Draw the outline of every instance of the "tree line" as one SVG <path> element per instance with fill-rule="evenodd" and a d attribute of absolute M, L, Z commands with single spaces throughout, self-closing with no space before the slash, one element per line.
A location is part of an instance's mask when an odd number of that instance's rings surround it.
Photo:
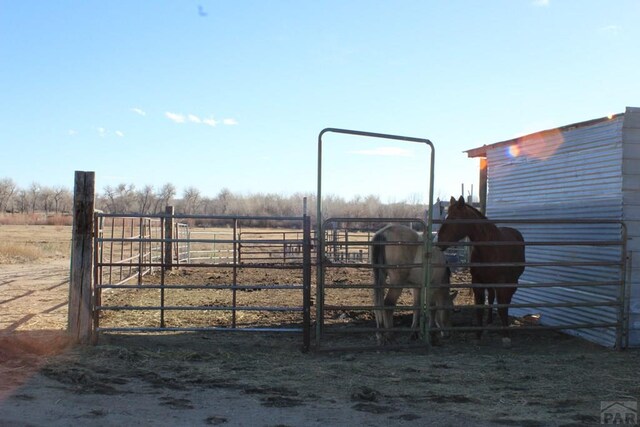
<path fill-rule="evenodd" d="M 221 189 L 214 197 L 204 196 L 195 186 L 186 187 L 180 195 L 173 184 L 167 183 L 159 187 L 148 185 L 138 189 L 132 184 L 121 183 L 115 186 L 105 186 L 96 196 L 96 208 L 108 213 L 127 214 L 131 213 L 152 215 L 165 212 L 167 206 L 174 206 L 176 214 L 197 215 L 270 216 L 301 216 L 303 212 L 303 200 L 306 199 L 307 213 L 315 223 L 316 197 L 311 193 L 296 193 L 288 196 L 272 193 L 236 194 L 226 188 Z M 25 214 L 39 212 L 47 214 L 70 214 L 73 206 L 73 192 L 65 187 L 49 187 L 34 182 L 27 188 L 20 188 L 11 178 L 2 178 L 0 182 L 0 212 Z M 338 196 L 330 195 L 323 198 L 323 216 L 328 217 L 372 217 L 419 218 L 423 216 L 426 206 L 416 202 L 384 203 L 375 195 L 353 197 L 348 200 Z M 217 225 L 220 221 L 206 221 L 199 219 L 193 221 L 195 225 Z M 253 221 L 249 225 L 261 226 L 266 225 L 265 221 Z"/>
<path fill-rule="evenodd" d="M 0 181 L 0 212 L 25 214 L 39 212 L 43 212 L 46 214 L 56 214 L 67 213 L 71 212 L 73 196 L 70 190 L 61 186 L 50 187 L 41 185 L 34 182 L 27 188 L 20 188 L 11 178 L 2 178 Z"/>

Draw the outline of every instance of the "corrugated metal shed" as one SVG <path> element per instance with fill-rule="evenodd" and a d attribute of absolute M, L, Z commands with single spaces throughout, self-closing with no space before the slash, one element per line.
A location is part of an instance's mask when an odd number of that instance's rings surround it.
<path fill-rule="evenodd" d="M 630 254 L 628 281 L 629 295 L 629 342 L 630 346 L 640 347 L 640 108 L 630 108 L 626 109 L 623 127 L 623 152 L 622 165 L 623 181 L 622 185 L 623 207 L 623 219 L 626 223 L 629 237 L 627 248 Z"/>
<path fill-rule="evenodd" d="M 629 231 L 628 250 L 637 253 L 640 245 L 640 108 L 627 108 L 624 114 L 569 125 L 474 149 L 467 152 L 470 157 L 486 157 L 487 195 L 487 216 L 492 219 L 601 219 L 624 220 Z M 523 234 L 527 242 L 558 240 L 613 240 L 621 238 L 620 225 L 566 224 L 555 225 L 543 224 L 522 224 L 517 226 Z M 615 285 L 595 288 L 567 287 L 519 289 L 514 298 L 514 303 L 562 302 L 604 300 L 615 300 L 619 295 L 619 289 Z M 621 272 L 611 266 L 572 268 L 551 266 L 525 269 L 521 282 L 542 283 L 556 281 L 579 282 L 585 280 L 620 280 Z M 527 248 L 527 262 L 615 260 L 621 256 L 619 247 L 545 246 L 532 246 Z M 615 321 L 617 314 L 615 307 L 596 307 L 592 308 L 556 308 L 511 310 L 516 316 L 532 312 L 541 313 L 542 322 L 551 325 L 568 323 L 594 323 Z M 628 278 L 630 314 L 629 345 L 640 346 L 640 253 L 633 260 Z M 615 342 L 615 330 L 611 328 L 589 329 L 575 333 L 603 345 L 612 346 Z"/>

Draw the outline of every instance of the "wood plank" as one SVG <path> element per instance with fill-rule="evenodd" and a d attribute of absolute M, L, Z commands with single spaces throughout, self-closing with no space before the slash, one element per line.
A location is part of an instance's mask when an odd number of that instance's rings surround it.
<path fill-rule="evenodd" d="M 92 299 L 93 235 L 93 227 L 95 203 L 95 172 L 76 171 L 75 175 L 72 238 L 71 269 L 69 296 L 68 332 L 77 343 L 88 344 L 92 336 Z"/>

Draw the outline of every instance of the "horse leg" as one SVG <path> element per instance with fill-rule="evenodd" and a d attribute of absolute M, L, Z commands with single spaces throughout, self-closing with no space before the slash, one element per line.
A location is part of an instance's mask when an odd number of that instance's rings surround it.
<path fill-rule="evenodd" d="M 439 310 L 434 309 L 430 309 L 429 324 L 431 328 L 440 326 L 438 323 L 437 318 Z M 441 344 L 440 337 L 440 336 L 437 331 L 432 331 L 430 332 L 431 344 L 433 345 L 437 345 Z"/>
<path fill-rule="evenodd" d="M 508 311 L 508 307 L 499 307 L 498 312 L 501 322 L 501 324 L 504 329 L 501 331 L 502 335 L 502 344 L 504 348 L 511 348 L 511 340 L 509 330 L 507 329 L 509 325 Z M 498 304 L 510 304 L 512 297 L 514 292 L 510 289 L 506 288 L 502 288 L 497 290 L 497 300 Z"/>
<path fill-rule="evenodd" d="M 383 326 L 385 330 L 382 335 L 383 337 L 382 341 L 384 345 L 395 341 L 393 334 L 391 330 L 393 327 L 393 316 L 394 312 L 393 307 L 395 307 L 398 300 L 402 292 L 402 288 L 390 288 L 384 300 L 383 321 Z"/>
<path fill-rule="evenodd" d="M 474 299 L 476 305 L 483 306 L 485 302 L 485 288 L 478 287 L 473 289 Z M 476 309 L 476 317 L 477 323 L 476 321 L 478 327 L 482 327 L 483 325 L 484 310 L 481 306 Z M 482 335 L 483 330 L 478 330 L 476 334 L 477 340 L 480 340 Z"/>
<path fill-rule="evenodd" d="M 493 288 L 487 288 L 488 311 L 487 325 L 489 325 L 493 324 L 493 306 L 495 299 L 495 289 Z"/>
<path fill-rule="evenodd" d="M 412 331 L 410 338 L 410 340 L 415 340 L 419 339 L 420 333 L 421 331 L 418 330 L 419 324 L 420 309 L 421 299 L 421 295 L 420 288 L 412 288 L 411 290 L 413 297 L 413 306 L 415 307 L 413 311 L 412 323 L 411 327 Z"/>

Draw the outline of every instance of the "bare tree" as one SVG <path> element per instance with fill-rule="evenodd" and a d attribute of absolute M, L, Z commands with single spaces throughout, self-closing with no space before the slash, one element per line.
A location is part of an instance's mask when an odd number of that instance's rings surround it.
<path fill-rule="evenodd" d="M 3 178 L 0 182 L 0 211 L 7 209 L 16 190 L 17 186 L 13 180 L 9 178 Z"/>
<path fill-rule="evenodd" d="M 31 211 L 32 213 L 36 211 L 36 209 L 39 197 L 40 197 L 41 187 L 38 183 L 34 182 L 30 185 L 28 194 Z"/>
<path fill-rule="evenodd" d="M 118 185 L 116 189 L 117 197 L 119 200 L 119 208 L 118 212 L 126 213 L 131 212 L 134 204 L 135 198 L 135 186 L 132 184 L 125 184 L 123 183 Z"/>
<path fill-rule="evenodd" d="M 108 185 L 103 188 L 106 207 L 106 210 L 112 213 L 116 212 L 117 207 L 116 204 L 116 195 L 115 190 L 110 186 Z"/>
<path fill-rule="evenodd" d="M 139 212 L 142 214 L 147 214 L 155 200 L 155 198 L 153 186 L 147 185 L 141 190 L 136 192 L 136 197 L 137 199 Z"/>
<path fill-rule="evenodd" d="M 71 200 L 71 194 L 69 190 L 57 185 L 53 190 L 54 211 L 56 213 L 65 212 L 65 202 Z"/>
<path fill-rule="evenodd" d="M 154 208 L 154 212 L 158 212 L 166 206 L 170 205 L 171 201 L 176 195 L 176 190 L 174 185 L 170 183 L 166 183 L 159 191 L 157 195 L 157 199 Z"/>
<path fill-rule="evenodd" d="M 194 214 L 198 208 L 200 204 L 200 192 L 194 187 L 189 187 L 184 190 L 183 195 L 183 203 L 184 205 L 183 210 L 185 214 Z"/>
<path fill-rule="evenodd" d="M 16 202 L 17 206 L 17 211 L 20 213 L 26 213 L 28 209 L 28 195 L 26 191 L 22 189 L 21 189 L 17 191 L 17 198 Z"/>
<path fill-rule="evenodd" d="M 216 210 L 218 214 L 224 215 L 228 213 L 229 208 L 229 204 L 231 203 L 234 198 L 234 196 L 228 188 L 223 188 L 216 197 L 215 202 L 216 206 L 215 210 Z"/>
<path fill-rule="evenodd" d="M 132 184 L 128 184 L 121 183 L 115 189 L 110 186 L 106 186 L 104 189 L 107 207 L 110 213 L 124 213 L 131 212 L 135 199 L 135 186 Z"/>
<path fill-rule="evenodd" d="M 213 213 L 214 201 L 213 199 L 207 197 L 203 197 L 201 205 L 202 205 L 202 210 L 205 215 Z"/>
<path fill-rule="evenodd" d="M 40 193 L 40 197 L 41 209 L 44 209 L 46 215 L 48 215 L 50 211 L 52 211 L 54 207 L 54 190 L 48 187 L 43 187 Z"/>

